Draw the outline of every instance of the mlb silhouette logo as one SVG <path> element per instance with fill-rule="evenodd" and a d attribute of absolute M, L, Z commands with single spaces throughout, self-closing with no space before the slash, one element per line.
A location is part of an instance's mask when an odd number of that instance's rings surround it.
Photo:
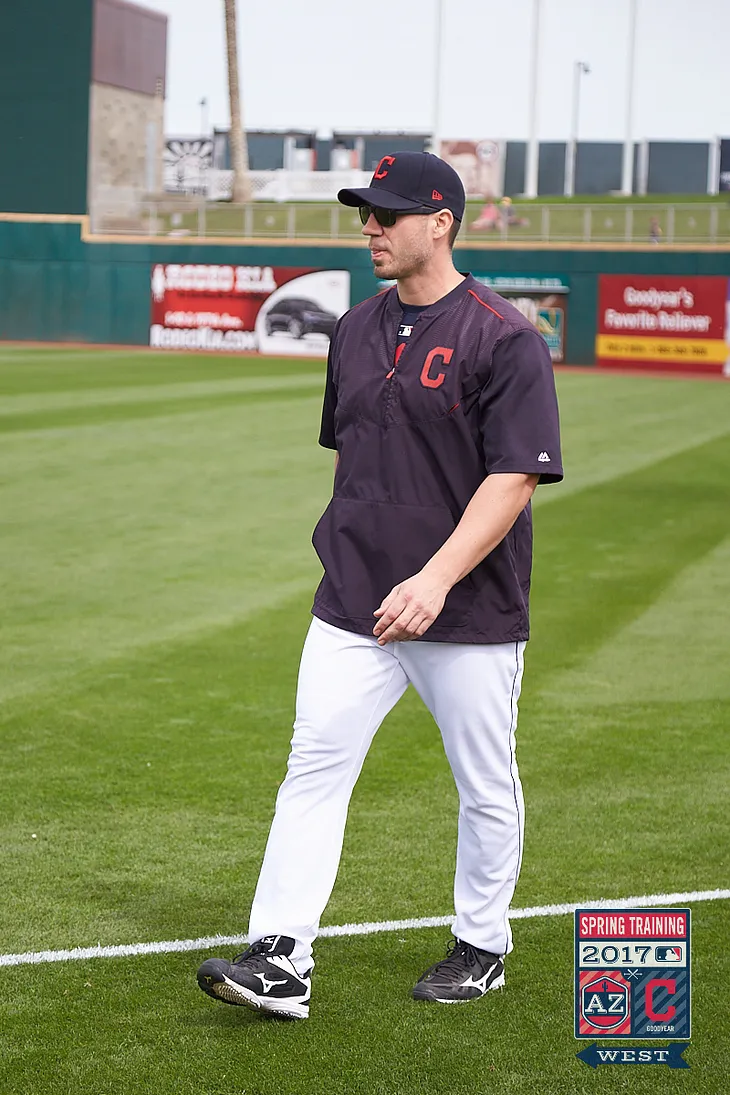
<path fill-rule="evenodd" d="M 671 946 L 669 947 L 656 947 L 656 961 L 666 963 L 681 963 L 683 956 L 681 946 Z"/>
<path fill-rule="evenodd" d="M 609 1032 L 614 1036 L 623 1033 L 629 1033 L 631 1025 L 630 988 L 619 971 L 592 972 L 581 974 L 579 1028 L 581 1035 L 600 1035 Z"/>

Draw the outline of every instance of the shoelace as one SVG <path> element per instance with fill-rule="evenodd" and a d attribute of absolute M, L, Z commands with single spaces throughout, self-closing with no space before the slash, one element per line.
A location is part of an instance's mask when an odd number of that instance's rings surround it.
<path fill-rule="evenodd" d="M 269 952 L 269 946 L 258 941 L 233 958 L 232 964 L 237 964 L 249 958 Z"/>
<path fill-rule="evenodd" d="M 451 962 L 454 958 L 462 960 L 465 967 L 480 963 L 479 953 L 474 946 L 457 938 L 453 938 L 447 947 L 447 956 L 432 969 L 434 973 L 443 966 Z"/>

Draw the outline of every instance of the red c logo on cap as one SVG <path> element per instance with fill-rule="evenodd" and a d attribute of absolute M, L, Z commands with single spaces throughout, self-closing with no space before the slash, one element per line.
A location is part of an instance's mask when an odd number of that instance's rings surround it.
<path fill-rule="evenodd" d="M 389 156 L 384 156 L 377 165 L 376 170 L 373 177 L 376 179 L 381 179 L 387 176 L 389 169 L 381 170 L 383 164 L 386 163 L 392 166 L 395 161 L 395 157 Z"/>

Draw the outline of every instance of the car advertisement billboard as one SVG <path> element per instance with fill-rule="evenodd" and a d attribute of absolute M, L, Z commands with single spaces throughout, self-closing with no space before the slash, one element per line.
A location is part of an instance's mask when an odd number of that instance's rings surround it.
<path fill-rule="evenodd" d="M 336 320 L 350 307 L 350 276 L 348 271 L 262 266 L 187 264 L 156 264 L 151 270 L 151 307 L 150 346 L 175 350 L 190 349 L 218 352 L 256 351 L 266 354 L 292 356 L 326 356 Z"/>
<path fill-rule="evenodd" d="M 730 319 L 729 278 L 717 276 L 697 277 L 665 276 L 601 275 L 599 279 L 599 298 L 596 349 L 597 365 L 605 367 L 635 367 L 709 373 L 725 373 L 730 356 Z"/>

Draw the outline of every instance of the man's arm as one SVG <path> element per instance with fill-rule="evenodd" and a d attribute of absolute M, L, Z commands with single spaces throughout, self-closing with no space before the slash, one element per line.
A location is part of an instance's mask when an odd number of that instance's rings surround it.
<path fill-rule="evenodd" d="M 440 613 L 450 589 L 473 569 L 503 540 L 530 499 L 539 479 L 539 474 L 494 473 L 488 476 L 474 494 L 453 533 L 420 572 L 394 587 L 374 613 L 378 620 L 373 631 L 380 645 L 393 641 L 403 641 L 417 638 L 424 634 Z"/>

